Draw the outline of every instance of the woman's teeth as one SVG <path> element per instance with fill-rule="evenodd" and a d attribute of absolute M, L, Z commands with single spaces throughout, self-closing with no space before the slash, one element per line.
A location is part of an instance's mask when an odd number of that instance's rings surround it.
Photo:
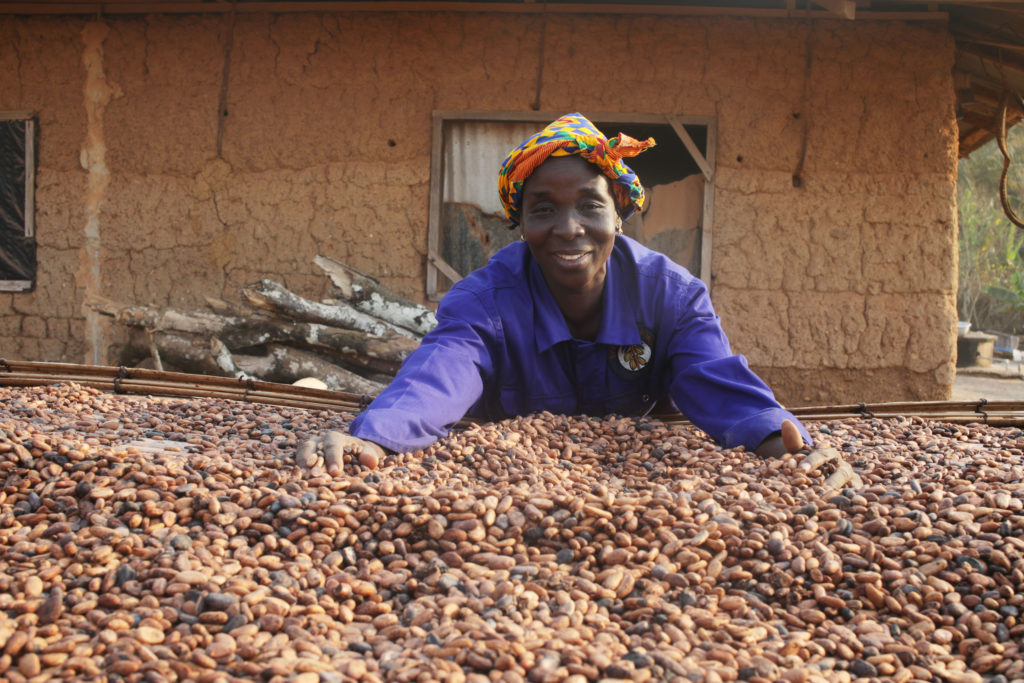
<path fill-rule="evenodd" d="M 556 254 L 557 258 L 568 263 L 574 263 L 579 261 L 585 256 L 585 252 L 569 253 L 560 253 Z"/>

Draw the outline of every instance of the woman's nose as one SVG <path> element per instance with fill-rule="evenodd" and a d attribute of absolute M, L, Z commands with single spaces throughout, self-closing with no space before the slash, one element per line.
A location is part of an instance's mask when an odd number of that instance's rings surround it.
<path fill-rule="evenodd" d="M 584 233 L 583 224 L 577 212 L 572 210 L 559 212 L 553 232 L 561 236 L 567 237 L 571 237 Z"/>

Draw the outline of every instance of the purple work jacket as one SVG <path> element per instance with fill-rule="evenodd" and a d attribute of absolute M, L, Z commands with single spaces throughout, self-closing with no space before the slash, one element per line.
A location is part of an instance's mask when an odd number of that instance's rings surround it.
<path fill-rule="evenodd" d="M 516 242 L 502 249 L 484 266 L 454 285 L 439 305 L 436 327 L 409 356 L 392 382 L 350 425 L 350 434 L 399 452 L 423 448 L 442 437 L 466 414 L 492 420 L 542 411 L 565 414 L 638 416 L 648 412 L 657 400 L 668 397 L 683 414 L 723 446 L 755 448 L 787 418 L 799 425 L 807 445 L 812 441 L 798 420 L 778 404 L 768 386 L 750 370 L 744 356 L 733 354 L 703 282 L 666 257 L 625 236 L 618 236 L 607 267 L 600 331 L 594 341 L 574 339 L 526 243 Z"/>

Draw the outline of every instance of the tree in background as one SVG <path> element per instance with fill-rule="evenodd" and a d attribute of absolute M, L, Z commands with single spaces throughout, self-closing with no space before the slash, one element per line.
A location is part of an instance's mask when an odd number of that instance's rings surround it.
<path fill-rule="evenodd" d="M 958 163 L 959 259 L 958 311 L 960 319 L 972 322 L 972 329 L 1016 333 L 1024 332 L 1024 230 L 1011 223 L 1004 212 L 999 197 L 999 184 L 1004 158 L 996 142 L 992 141 Z M 1007 137 L 1007 147 L 1012 161 L 1007 179 L 1008 197 L 1017 215 L 1024 215 L 1024 130 L 1011 129 Z"/>

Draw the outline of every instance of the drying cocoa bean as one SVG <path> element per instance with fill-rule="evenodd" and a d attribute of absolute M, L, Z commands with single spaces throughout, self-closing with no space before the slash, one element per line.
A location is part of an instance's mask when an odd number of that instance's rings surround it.
<path fill-rule="evenodd" d="M 631 419 L 535 415 L 462 428 L 424 451 L 385 456 L 372 470 L 341 457 L 335 443 L 295 456 L 297 445 L 346 426 L 354 415 L 229 401 L 115 395 L 68 383 L 36 388 L 0 388 L 0 675 L 15 681 L 115 676 L 129 680 L 218 680 L 289 677 L 295 680 L 519 680 L 979 681 L 1024 679 L 1024 433 L 1019 428 L 945 424 L 916 418 L 838 419 L 807 424 L 818 450 L 767 461 L 741 449 L 721 449 L 694 427 Z"/>

